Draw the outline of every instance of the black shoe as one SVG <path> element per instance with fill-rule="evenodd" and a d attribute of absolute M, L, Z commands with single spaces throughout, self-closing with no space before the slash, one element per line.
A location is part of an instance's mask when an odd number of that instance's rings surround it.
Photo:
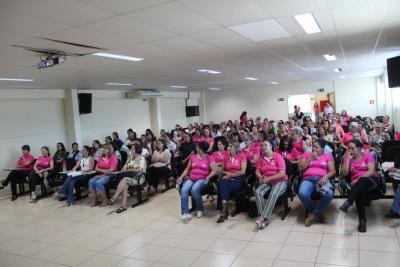
<path fill-rule="evenodd" d="M 220 216 L 217 221 L 217 223 L 222 223 L 229 218 L 225 215 L 220 215 Z"/>
<path fill-rule="evenodd" d="M 362 219 L 359 221 L 358 230 L 359 232 L 364 233 L 366 232 L 366 219 Z"/>
<path fill-rule="evenodd" d="M 4 189 L 4 186 L 2 185 L 0 185 L 0 190 Z"/>
<path fill-rule="evenodd" d="M 347 213 L 349 208 L 351 205 L 349 201 L 345 201 L 339 208 L 340 210 L 346 213 Z"/>
<path fill-rule="evenodd" d="M 400 214 L 397 213 L 392 210 L 390 210 L 389 213 L 388 212 L 385 216 L 385 218 L 392 219 L 398 219 L 400 218 Z"/>

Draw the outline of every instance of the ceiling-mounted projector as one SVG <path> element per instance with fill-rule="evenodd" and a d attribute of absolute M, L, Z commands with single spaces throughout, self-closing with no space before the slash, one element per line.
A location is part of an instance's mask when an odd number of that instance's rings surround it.
<path fill-rule="evenodd" d="M 38 69 L 50 67 L 61 64 L 65 63 L 66 59 L 66 56 L 64 55 L 50 55 L 45 58 L 47 59 L 41 59 L 38 65 Z"/>

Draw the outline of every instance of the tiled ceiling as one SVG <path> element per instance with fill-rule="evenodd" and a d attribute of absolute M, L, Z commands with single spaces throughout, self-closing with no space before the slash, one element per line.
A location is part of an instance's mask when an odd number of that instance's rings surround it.
<path fill-rule="evenodd" d="M 302 81 L 333 80 L 344 74 L 347 78 L 371 76 L 382 73 L 388 57 L 400 55 L 400 0 L 181 0 L 177 1 L 155 0 L 0 0 L 0 77 L 21 78 L 30 78 L 35 80 L 30 84 L 0 81 L 0 88 L 77 88 L 110 89 L 106 82 L 120 82 L 133 83 L 135 88 L 155 88 L 172 90 L 170 85 L 184 85 L 190 90 L 198 90 L 216 87 L 226 90 L 267 85 L 273 80 L 282 83 Z M 42 38 L 48 38 L 104 48 L 107 52 L 145 58 L 139 62 L 129 62 L 86 55 L 81 57 L 69 56 L 66 63 L 52 68 L 39 69 L 35 67 L 43 55 L 12 46 L 16 45 L 47 49 L 53 49 L 74 53 L 93 53 L 97 50 L 52 42 Z M 313 14 L 323 32 L 307 35 L 292 16 L 309 12 Z M 245 25 L 268 25 L 268 29 L 250 34 L 252 38 L 247 38 L 235 29 L 243 29 Z M 197 72 L 198 69 L 219 70 L 221 74 L 213 75 Z M 324 59 L 323 54 L 336 54 L 337 60 L 329 63 Z M 257 81 L 243 80 L 247 76 L 258 77 Z M 338 74 L 332 70 L 339 67 L 344 71 Z"/>

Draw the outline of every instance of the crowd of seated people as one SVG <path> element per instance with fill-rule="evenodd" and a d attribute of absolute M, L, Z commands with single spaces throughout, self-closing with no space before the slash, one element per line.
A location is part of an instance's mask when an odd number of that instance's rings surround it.
<path fill-rule="evenodd" d="M 352 117 L 344 111 L 340 114 L 334 113 L 328 105 L 324 114 L 316 116 L 317 122 L 297 109 L 293 118 L 287 121 L 272 121 L 258 117 L 254 120 L 248 117 L 244 111 L 238 120 L 230 120 L 215 124 L 212 120 L 208 123 L 195 123 L 183 129 L 179 124 L 170 132 L 160 131 L 158 139 L 149 128 L 140 136 L 131 129 L 127 129 L 127 138 L 123 141 L 116 132 L 106 137 L 103 146 L 99 140 L 94 140 L 91 147 L 85 145 L 79 149 L 78 143 L 73 143 L 71 152 L 67 152 L 63 143 L 57 143 L 56 150 L 52 157 L 47 146 L 41 147 L 41 155 L 35 160 L 28 145 L 22 146 L 22 156 L 18 159 L 15 167 L 1 184 L 0 188 L 11 185 L 11 201 L 18 197 L 17 183 L 27 180 L 29 184 L 31 202 L 37 201 L 36 186 L 43 183 L 46 188 L 52 189 L 54 177 L 64 176 L 63 182 L 53 195 L 55 199 L 66 198 L 65 208 L 75 203 L 74 195 L 76 184 L 86 182 L 91 196 L 91 206 L 101 206 L 114 205 L 121 197 L 121 204 L 116 213 L 127 211 L 128 187 L 147 183 L 149 194 L 152 187 L 156 193 L 161 178 L 173 174 L 180 193 L 182 219 L 186 222 L 192 218 L 189 207 L 189 196 L 193 199 L 198 218 L 203 217 L 204 211 L 202 196 L 206 187 L 213 182 L 218 199 L 217 206 L 220 213 L 217 223 L 222 223 L 228 219 L 229 215 L 228 203 L 234 193 L 245 188 L 248 176 L 254 177 L 253 191 L 259 216 L 255 223 L 257 229 L 263 229 L 269 224 L 277 201 L 288 189 L 287 163 L 299 177 L 298 196 L 306 209 L 305 226 L 310 226 L 316 222 L 324 223 L 326 219 L 324 214 L 334 195 L 334 180 L 338 173 L 349 178 L 347 199 L 339 208 L 345 213 L 355 202 L 359 218 L 358 231 L 366 232 L 365 207 L 369 194 L 379 194 L 382 186 L 376 167 L 382 156 L 383 143 L 395 138 L 396 134 L 388 116 L 384 116 L 379 119 Z M 386 217 L 390 218 L 400 217 L 400 191 L 396 191 L 394 203 Z M 115 194 L 109 199 L 106 189 L 118 170 L 119 176 Z M 399 164 L 389 170 L 391 177 L 400 177 L 400 168 Z"/>

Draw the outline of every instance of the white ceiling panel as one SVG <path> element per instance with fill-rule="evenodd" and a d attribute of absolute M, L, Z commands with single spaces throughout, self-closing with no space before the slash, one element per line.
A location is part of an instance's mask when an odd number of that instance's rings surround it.
<path fill-rule="evenodd" d="M 125 47 L 131 43 L 130 41 L 118 37 L 100 33 L 95 32 L 89 29 L 82 27 L 79 28 L 73 28 L 66 30 L 46 35 L 44 36 L 48 38 L 70 42 L 76 43 L 108 49 L 123 47 Z"/>
<path fill-rule="evenodd" d="M 135 55 L 142 58 L 148 59 L 158 57 L 168 56 L 169 55 L 179 53 L 176 51 L 172 50 L 162 47 L 154 45 L 147 43 L 143 44 L 141 44 L 130 46 L 125 47 L 117 49 L 114 51 L 118 54 L 129 55 Z"/>
<path fill-rule="evenodd" d="M 155 42 L 151 43 L 154 45 L 166 48 L 175 51 L 184 52 L 188 52 L 196 50 L 206 49 L 211 48 L 211 46 L 183 36 L 179 36 L 181 37 L 176 37 L 162 40 Z"/>
<path fill-rule="evenodd" d="M 289 0 L 256 0 L 265 10 L 275 18 L 280 17 L 284 17 L 291 16 L 304 13 L 308 13 L 327 9 L 326 5 L 325 0 L 295 0 L 297 1 Z"/>
<path fill-rule="evenodd" d="M 200 0 L 202 1 L 194 0 L 180 0 L 179 2 L 183 5 L 191 9 L 204 16 L 209 18 L 223 26 L 229 26 L 236 25 L 258 21 L 265 20 L 270 18 L 270 16 L 259 4 L 252 0 L 245 0 L 247 1 L 239 0 Z"/>
<path fill-rule="evenodd" d="M 260 41 L 276 39 L 283 38 L 291 36 L 285 29 L 274 20 L 267 20 L 265 21 L 255 22 L 251 23 L 234 26 L 229 27 L 232 31 L 236 32 L 253 41 Z"/>
<path fill-rule="evenodd" d="M 1 7 L 7 9 L 26 15 L 28 15 L 70 26 L 83 24 L 97 20 L 115 15 L 116 13 L 85 4 L 77 1 L 71 0 L 66 1 L 62 0 L 37 0 L 33 1 L 21 0 L 1 0 Z"/>
<path fill-rule="evenodd" d="M 217 47 L 221 47 L 235 45 L 239 44 L 248 43 L 251 41 L 246 38 L 245 38 L 238 34 L 228 29 L 224 28 L 220 28 L 220 29 L 211 30 L 192 34 L 188 35 L 189 37 L 210 45 Z"/>
<path fill-rule="evenodd" d="M 57 31 L 63 29 L 67 28 L 67 26 L 60 24 L 37 18 L 30 16 L 23 15 L 15 12 L 0 8 L 0 31 L 1 35 L 12 32 L 18 34 L 28 36 L 24 39 L 28 39 L 31 37 L 36 35 L 40 35 Z"/>
<path fill-rule="evenodd" d="M 342 9 L 353 10 L 361 7 L 370 6 L 376 6 L 377 8 L 381 8 L 385 9 L 387 6 L 392 0 L 350 0 L 352 1 L 346 0 L 326 0 L 327 4 L 330 9 Z"/>
<path fill-rule="evenodd" d="M 116 17 L 109 18 L 96 22 L 86 25 L 85 28 L 95 31 L 107 34 L 113 36 L 117 36 L 124 39 L 130 40 L 132 44 L 168 38 L 169 37 L 176 36 L 176 34 L 168 31 L 163 30 L 141 22 L 132 19 L 127 17 L 121 16 L 114 16 Z"/>
<path fill-rule="evenodd" d="M 188 34 L 190 33 L 204 31 L 209 29 L 218 28 L 218 24 L 174 2 L 164 4 L 134 12 L 127 14 L 129 16 L 135 19 L 149 24 L 164 29 L 181 34 Z"/>
<path fill-rule="evenodd" d="M 169 0 L 80 0 L 78 1 L 82 2 L 109 10 L 119 13 L 124 13 L 132 11 L 150 7 L 167 2 L 171 1 Z"/>

